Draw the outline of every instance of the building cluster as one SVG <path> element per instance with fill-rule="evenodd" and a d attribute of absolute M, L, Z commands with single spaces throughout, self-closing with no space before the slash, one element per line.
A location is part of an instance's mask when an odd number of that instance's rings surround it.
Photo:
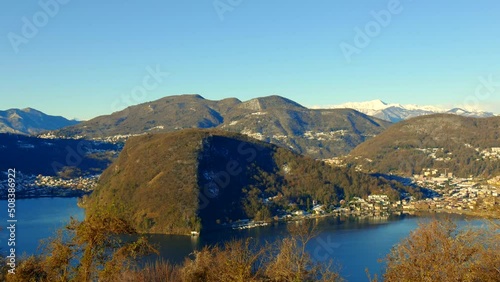
<path fill-rule="evenodd" d="M 493 148 L 486 149 L 481 151 L 481 155 L 483 159 L 500 159 L 500 147 L 491 147 Z"/>
<path fill-rule="evenodd" d="M 489 185 L 479 185 L 469 182 L 460 186 L 455 185 L 448 189 L 431 190 L 431 197 L 421 200 L 416 200 L 407 194 L 402 196 L 404 199 L 396 201 L 391 201 L 387 195 L 370 195 L 366 198 L 354 197 L 349 201 L 342 200 L 339 206 L 330 206 L 319 204 L 314 200 L 313 207 L 310 211 L 298 210 L 284 214 L 278 219 L 285 220 L 296 218 L 310 218 L 319 216 L 336 215 L 340 215 L 366 217 L 383 217 L 392 214 L 397 214 L 412 213 L 418 211 L 443 212 L 456 213 L 467 213 L 481 215 L 492 215 L 490 211 L 497 212 L 493 210 L 500 205 L 500 189 Z M 434 189 L 429 186 L 428 189 Z"/>
<path fill-rule="evenodd" d="M 335 208 L 334 212 L 342 214 L 365 215 L 375 215 L 386 214 L 394 210 L 394 205 L 389 199 L 388 195 L 370 195 L 367 199 L 363 199 L 355 196 L 352 200 L 347 203 L 345 201 L 341 201 L 341 207 Z"/>
<path fill-rule="evenodd" d="M 328 140 L 341 140 L 341 137 L 346 135 L 349 132 L 346 130 L 338 130 L 336 131 L 324 132 L 320 132 L 306 131 L 303 136 L 308 139 L 311 140 L 317 140 L 321 141 Z"/>
<path fill-rule="evenodd" d="M 309 211 L 297 209 L 292 212 L 287 212 L 279 217 L 278 219 L 283 220 L 293 219 L 294 217 L 303 218 L 309 218 L 321 216 L 336 215 L 348 215 L 365 217 L 374 216 L 387 216 L 391 213 L 397 211 L 402 211 L 403 201 L 392 203 L 387 195 L 371 195 L 366 199 L 355 197 L 349 201 L 342 200 L 339 205 L 335 206 L 333 205 L 329 206 L 325 204 L 321 204 L 316 201 L 313 201 L 311 210 Z M 295 204 L 291 203 L 290 206 L 298 206 Z"/>
<path fill-rule="evenodd" d="M 436 161 L 446 161 L 444 162 L 450 161 L 453 154 L 452 152 L 445 153 L 444 148 L 417 148 L 416 150 L 423 152 Z M 496 160 L 500 159 L 500 147 L 492 147 L 483 149 L 481 148 L 476 148 L 469 144 L 463 144 L 468 148 L 473 149 L 480 154 L 481 158 L 476 159 L 476 161 L 484 160 L 488 159 L 492 160 Z"/>
<path fill-rule="evenodd" d="M 500 190 L 497 185 L 500 183 L 500 176 L 486 181 L 487 184 L 481 184 L 474 181 L 473 178 L 462 178 L 454 177 L 452 173 L 440 173 L 435 169 L 424 169 L 423 174 L 415 175 L 413 179 L 417 185 L 433 191 L 441 196 L 434 197 L 412 203 L 406 208 L 410 210 L 428 210 L 439 211 L 441 210 L 461 213 L 466 211 L 475 212 L 488 211 L 500 204 Z"/>
<path fill-rule="evenodd" d="M 344 159 L 345 158 L 339 157 L 335 157 L 333 158 L 327 159 L 323 159 L 322 161 L 329 165 L 339 167 L 345 167 L 346 165 Z"/>
<path fill-rule="evenodd" d="M 41 187 L 41 188 L 50 187 L 64 188 L 75 189 L 86 191 L 92 191 L 95 187 L 97 185 L 97 181 L 99 177 L 98 175 L 88 176 L 69 179 L 64 179 L 59 177 L 47 176 L 38 175 L 34 180 L 34 186 Z"/>
<path fill-rule="evenodd" d="M 429 154 L 427 155 L 436 161 L 450 161 L 453 154 L 450 152 L 444 153 L 444 148 L 427 148 L 421 149 L 423 148 L 418 148 L 415 150 L 421 151 L 424 153 Z"/>
<path fill-rule="evenodd" d="M 442 193 L 441 197 L 430 198 L 414 202 L 407 208 L 410 210 L 420 210 L 441 211 L 445 211 L 459 213 L 469 212 L 474 213 L 488 212 L 500 205 L 499 189 L 486 185 L 479 185 L 481 186 L 467 187 L 460 187 L 452 188 Z"/>
<path fill-rule="evenodd" d="M 117 143 L 126 141 L 129 137 L 137 136 L 146 134 L 147 133 L 136 134 L 132 134 L 118 135 L 103 137 L 97 138 L 85 139 L 88 137 L 81 135 L 77 135 L 69 137 L 59 136 L 57 136 L 50 132 L 37 136 L 40 138 L 45 139 L 72 139 L 79 140 L 81 139 L 90 140 L 103 142 L 116 144 Z"/>
<path fill-rule="evenodd" d="M 15 184 L 16 192 L 16 197 L 23 198 L 37 197 L 54 196 L 65 196 L 78 195 L 92 191 L 95 187 L 99 177 L 98 175 L 75 178 L 71 179 L 63 179 L 59 177 L 47 176 L 37 175 L 39 176 L 24 174 L 18 171 L 16 174 L 16 180 Z M 7 198 L 8 184 L 9 184 L 6 177 L 0 181 L 0 198 L 3 199 Z"/>
<path fill-rule="evenodd" d="M 495 177 L 491 179 L 490 179 L 486 182 L 491 185 L 493 185 L 500 186 L 500 176 L 496 176 L 498 177 Z"/>
<path fill-rule="evenodd" d="M 279 216 L 275 216 L 273 220 L 280 221 L 296 220 L 329 216 L 354 216 L 362 218 L 385 219 L 392 214 L 412 214 L 416 212 L 442 212 L 496 217 L 500 216 L 500 187 L 492 185 L 500 182 L 500 176 L 490 180 L 487 185 L 482 185 L 471 178 L 457 178 L 451 173 L 426 168 L 421 175 L 417 175 L 409 181 L 412 185 L 416 185 L 428 189 L 425 199 L 418 200 L 406 193 L 402 194 L 402 200 L 392 201 L 388 195 L 370 195 L 366 198 L 354 197 L 347 201 L 342 199 L 338 205 L 323 204 L 313 199 L 311 207 L 307 210 L 298 208 L 298 204 L 291 202 L 287 211 L 279 210 Z M 255 222 L 248 220 L 241 220 L 232 225 L 232 229 L 246 229 L 265 225 L 265 222 Z M 262 199 L 264 204 L 270 204 L 282 197 L 277 196 Z"/>

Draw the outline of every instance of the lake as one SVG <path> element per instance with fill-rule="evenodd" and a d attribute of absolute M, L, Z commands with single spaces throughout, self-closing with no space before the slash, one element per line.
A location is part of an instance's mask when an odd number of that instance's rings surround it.
<path fill-rule="evenodd" d="M 382 265 L 376 260 L 384 257 L 390 250 L 392 246 L 408 235 L 411 231 L 417 227 L 419 221 L 425 220 L 433 216 L 419 217 L 403 215 L 384 218 L 369 218 L 363 219 L 330 217 L 318 219 L 318 227 L 319 235 L 312 240 L 308 246 L 308 250 L 313 258 L 318 261 L 326 261 L 333 259 L 335 263 L 341 265 L 341 274 L 349 281 L 366 281 L 365 268 L 369 269 L 372 274 L 381 272 Z M 82 220 L 85 212 L 77 206 L 77 198 L 39 198 L 17 200 L 16 248 L 18 256 L 23 253 L 31 254 L 39 252 L 37 248 L 40 240 L 52 236 L 56 230 L 69 222 L 69 216 Z M 175 263 L 183 262 L 184 258 L 195 250 L 207 245 L 211 245 L 233 239 L 253 238 L 259 242 L 278 240 L 286 236 L 287 223 L 280 223 L 269 226 L 244 230 L 228 230 L 206 233 L 198 237 L 163 235 L 150 235 L 151 240 L 158 245 L 162 257 Z M 7 224 L 7 201 L 0 201 L 0 205 L 5 207 L 0 215 L 0 221 L 3 229 L 0 234 L 0 248 L 4 251 L 8 249 L 7 243 L 8 235 L 6 228 Z M 465 223 L 464 217 L 451 216 L 461 223 Z"/>
<path fill-rule="evenodd" d="M 40 240 L 53 236 L 55 231 L 67 224 L 72 216 L 80 220 L 84 219 L 84 211 L 77 206 L 77 198 L 38 198 L 34 199 L 18 199 L 16 202 L 16 218 L 18 222 L 16 224 L 16 253 L 18 256 L 24 253 L 31 254 L 39 252 L 38 248 Z M 0 202 L 0 225 L 3 229 L 0 233 L 0 248 L 3 252 L 11 248 L 7 246 L 7 240 L 9 235 L 6 228 L 9 224 L 7 222 L 8 216 L 6 199 Z"/>

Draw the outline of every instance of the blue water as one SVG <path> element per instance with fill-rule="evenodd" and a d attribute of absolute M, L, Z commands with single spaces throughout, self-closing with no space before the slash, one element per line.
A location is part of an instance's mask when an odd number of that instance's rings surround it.
<path fill-rule="evenodd" d="M 329 217 L 318 220 L 318 235 L 309 242 L 307 248 L 312 258 L 317 261 L 327 263 L 331 260 L 334 265 L 340 266 L 340 274 L 349 281 L 368 281 L 365 270 L 368 269 L 371 275 L 383 273 L 383 265 L 378 261 L 387 255 L 392 247 L 417 227 L 419 223 L 428 220 L 435 215 L 430 215 L 424 217 L 408 216 L 392 216 L 386 219 L 380 219 L 368 218 L 364 219 Z M 154 235 L 150 236 L 151 241 L 158 244 L 160 253 L 162 257 L 176 263 L 182 262 L 192 251 L 206 245 L 211 245 L 234 239 L 254 238 L 260 242 L 273 242 L 282 238 L 287 235 L 287 224 L 296 224 L 296 222 L 281 223 L 270 226 L 244 230 L 228 230 L 203 234 L 199 239 L 184 236 L 164 235 Z M 458 216 L 450 216 L 460 224 L 466 224 L 465 218 Z M 443 214 L 435 216 L 443 218 Z"/>
<path fill-rule="evenodd" d="M 340 273 L 349 281 L 367 281 L 365 271 L 367 267 L 371 274 L 381 273 L 383 266 L 377 261 L 386 255 L 394 245 L 416 228 L 419 222 L 428 220 L 432 215 L 423 217 L 405 216 L 394 216 L 384 219 L 371 219 L 339 218 L 331 217 L 318 220 L 318 236 L 312 239 L 308 246 L 308 251 L 316 261 L 325 262 L 332 260 L 341 267 Z M 39 240 L 53 236 L 55 231 L 68 223 L 71 216 L 81 220 L 84 216 L 83 210 L 76 206 L 77 198 L 41 198 L 39 199 L 26 199 L 17 201 L 16 248 L 18 256 L 24 252 L 28 254 L 38 253 Z M 162 257 L 174 263 L 179 263 L 194 250 L 207 245 L 211 245 L 234 239 L 239 239 L 251 237 L 260 242 L 281 240 L 287 233 L 287 223 L 279 223 L 270 226 L 239 231 L 227 230 L 202 234 L 199 238 L 184 236 L 160 235 L 151 235 L 150 238 L 158 247 Z M 0 216 L 0 224 L 2 228 L 0 235 L 0 248 L 4 252 L 8 249 L 7 240 L 9 235 L 6 229 L 7 223 L 7 201 L 0 201 Z M 463 217 L 453 216 L 461 225 L 466 222 Z"/>
<path fill-rule="evenodd" d="M 71 215 L 81 221 L 84 217 L 84 211 L 77 206 L 77 198 L 38 198 L 36 199 L 21 199 L 16 201 L 16 217 L 17 221 L 16 226 L 16 253 L 19 257 L 22 253 L 31 254 L 38 253 L 42 250 L 38 249 L 40 240 L 54 236 L 56 230 L 66 225 L 70 220 Z M 9 226 L 7 209 L 7 201 L 3 200 L 0 203 L 0 225 L 2 229 L 0 232 L 0 249 L 3 253 L 10 248 L 7 244 L 9 233 L 6 227 Z"/>

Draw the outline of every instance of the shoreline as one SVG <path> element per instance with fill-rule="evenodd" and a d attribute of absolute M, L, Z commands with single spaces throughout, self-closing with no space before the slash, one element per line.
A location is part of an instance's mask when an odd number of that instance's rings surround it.
<path fill-rule="evenodd" d="M 475 213 L 465 213 L 464 211 L 436 210 L 414 210 L 410 211 L 402 211 L 386 212 L 378 214 L 335 213 L 330 213 L 318 215 L 304 216 L 296 216 L 289 218 L 281 218 L 277 220 L 261 221 L 250 221 L 247 225 L 237 224 L 237 227 L 232 224 L 219 225 L 218 228 L 211 228 L 207 230 L 203 230 L 195 237 L 203 236 L 203 233 L 209 233 L 224 230 L 230 230 L 239 231 L 269 226 L 275 224 L 293 222 L 304 220 L 309 220 L 326 218 L 331 217 L 349 217 L 355 219 L 384 218 L 388 218 L 391 216 L 400 216 L 407 215 L 405 216 L 426 217 L 431 216 L 434 214 L 445 214 L 462 216 L 485 220 L 496 220 L 500 219 L 500 215 L 487 215 Z M 154 234 L 186 236 L 193 236 L 189 234 L 175 234 L 153 233 L 144 233 L 145 235 Z"/>
<path fill-rule="evenodd" d="M 500 214 L 491 212 L 479 212 L 466 210 L 444 209 L 413 209 L 411 210 L 399 210 L 375 212 L 363 211 L 347 211 L 318 214 L 310 214 L 293 216 L 289 217 L 283 216 L 276 219 L 261 221 L 249 221 L 245 223 L 239 222 L 226 223 L 206 229 L 195 235 L 191 234 L 167 233 L 140 233 L 145 235 L 154 234 L 189 236 L 202 236 L 203 233 L 209 233 L 220 230 L 233 230 L 238 231 L 268 226 L 274 224 L 281 223 L 294 222 L 303 220 L 320 219 L 330 217 L 347 217 L 359 219 L 376 218 L 388 218 L 392 216 L 408 215 L 417 217 L 435 214 L 443 214 L 467 216 L 485 220 L 496 220 L 500 219 Z M 15 198 L 21 200 L 26 199 L 49 198 L 80 198 L 93 192 L 76 189 L 58 188 L 52 188 L 51 191 L 37 191 L 31 190 L 17 194 Z M 8 199 L 4 195 L 0 195 L 0 201 Z M 86 209 L 78 204 L 79 208 Z"/>
<path fill-rule="evenodd" d="M 16 193 L 16 199 L 19 200 L 26 199 L 49 198 L 79 198 L 92 193 L 92 191 L 87 191 L 74 189 L 60 188 L 51 188 L 54 190 L 48 191 L 43 191 L 43 193 L 36 191 L 31 190 L 29 191 L 20 191 Z M 7 200 L 9 198 L 5 195 L 0 195 L 0 201 Z"/>

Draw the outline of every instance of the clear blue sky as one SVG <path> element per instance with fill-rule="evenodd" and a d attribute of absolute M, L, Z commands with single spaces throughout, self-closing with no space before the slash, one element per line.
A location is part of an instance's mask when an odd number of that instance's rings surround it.
<path fill-rule="evenodd" d="M 284 0 L 227 0 L 187 1 L 66 0 L 67 4 L 60 4 L 57 13 L 47 14 L 37 1 L 0 1 L 0 90 L 1 96 L 0 109 L 32 107 L 48 113 L 72 118 L 87 119 L 114 111 L 131 104 L 155 100 L 164 96 L 186 93 L 198 93 L 209 99 L 236 97 L 242 100 L 274 94 L 285 96 L 307 106 L 379 99 L 389 102 L 443 105 L 461 105 L 466 101 L 479 101 L 484 109 L 499 112 L 500 102 L 500 2 L 496 0 L 463 1 L 459 0 L 401 0 L 397 13 L 392 13 L 390 21 L 378 30 L 373 26 L 369 45 L 360 47 L 348 63 L 340 46 L 342 42 L 355 46 L 356 27 L 364 30 L 374 18 L 370 11 L 388 10 L 391 0 L 377 1 L 325 0 L 310 1 Z M 149 79 L 147 94 L 130 99 L 133 90 L 142 85 L 148 66 L 171 74 L 158 85 Z M 497 87 L 489 87 L 489 92 L 474 93 L 481 77 L 492 77 Z M 39 30 L 34 33 L 24 26 L 23 16 Z M 231 3 L 235 6 L 224 12 L 224 6 Z"/>

